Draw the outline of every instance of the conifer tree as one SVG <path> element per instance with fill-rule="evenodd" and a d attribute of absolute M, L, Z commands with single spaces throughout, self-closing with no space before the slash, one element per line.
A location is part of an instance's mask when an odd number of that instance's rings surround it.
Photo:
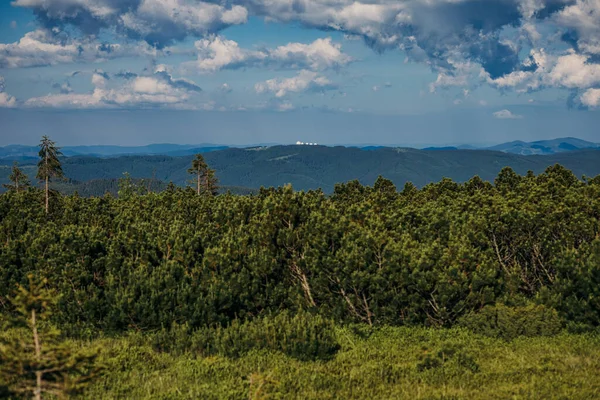
<path fill-rule="evenodd" d="M 216 176 L 215 175 L 215 170 L 213 169 L 207 168 L 206 170 L 204 182 L 204 192 L 208 194 L 213 196 L 218 194 L 218 180 Z"/>
<path fill-rule="evenodd" d="M 38 170 L 36 178 L 45 183 L 45 209 L 47 214 L 49 211 L 49 183 L 52 178 L 63 178 L 64 176 L 59 158 L 62 154 L 59 147 L 56 146 L 55 142 L 51 140 L 48 136 L 44 135 L 41 140 L 39 147 L 40 147 L 39 155 L 40 159 L 38 163 Z"/>
<path fill-rule="evenodd" d="M 25 190 L 30 186 L 30 182 L 26 174 L 18 167 L 18 162 L 14 161 L 11 173 L 9 177 L 11 184 L 4 184 L 3 186 L 9 190 L 17 192 Z"/>
<path fill-rule="evenodd" d="M 101 370 L 93 366 L 97 355 L 89 352 L 73 352 L 69 345 L 60 340 L 60 332 L 48 323 L 48 319 L 58 300 L 57 294 L 46 287 L 48 281 L 35 279 L 31 273 L 29 279 L 29 289 L 19 285 L 16 295 L 11 300 L 17 315 L 9 324 L 13 334 L 4 336 L 0 344 L 0 373 L 8 384 L 11 391 L 18 394 L 32 394 L 34 400 L 41 400 L 44 393 L 59 397 L 68 396 L 80 392 Z"/>
<path fill-rule="evenodd" d="M 188 169 L 188 173 L 195 176 L 194 182 L 196 185 L 197 194 L 205 193 L 211 195 L 216 195 L 218 188 L 217 183 L 218 181 L 215 175 L 215 171 L 209 168 L 202 155 L 197 153 L 192 162 L 192 166 Z"/>

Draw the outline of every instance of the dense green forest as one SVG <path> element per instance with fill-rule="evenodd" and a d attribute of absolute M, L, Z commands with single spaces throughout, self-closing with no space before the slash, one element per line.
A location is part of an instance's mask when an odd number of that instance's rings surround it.
<path fill-rule="evenodd" d="M 537 175 L 531 172 L 522 176 L 504 167 L 491 184 L 476 176 L 461 184 L 446 178 L 419 188 L 409 183 L 400 188 L 380 176 L 371 187 L 354 181 L 336 185 L 331 196 L 320 190 L 296 192 L 291 186 L 263 189 L 253 195 L 222 194 L 170 185 L 157 194 L 130 179 L 121 179 L 118 196 L 87 197 L 50 193 L 48 212 L 44 211 L 45 192 L 36 188 L 12 189 L 0 196 L 0 311 L 6 328 L 0 344 L 23 337 L 13 319 L 27 320 L 29 311 L 53 311 L 39 328 L 59 329 L 53 340 L 63 340 L 71 350 L 98 348 L 94 362 L 104 370 L 74 395 L 90 398 L 529 398 L 590 398 L 600 396 L 600 385 L 595 378 L 600 367 L 600 176 L 582 179 L 558 164 Z M 16 397 L 28 370 L 20 377 L 0 374 L 0 393 Z M 29 279 L 43 279 L 38 297 L 26 291 Z M 75 375 L 86 376 L 93 367 L 72 368 Z M 12 359 L 5 343 L 0 362 Z M 26 298 L 56 299 L 50 303 Z M 23 295 L 14 297 L 19 284 Z"/>
<path fill-rule="evenodd" d="M 365 149 L 341 147 L 311 146 L 298 146 L 294 145 L 220 150 L 203 154 L 208 164 L 215 169 L 221 185 L 232 188 L 233 192 L 245 194 L 237 188 L 248 188 L 257 190 L 261 187 L 282 186 L 289 183 L 297 190 L 315 190 L 320 188 L 327 194 L 332 194 L 335 184 L 356 179 L 364 185 L 373 185 L 379 175 L 384 176 L 400 188 L 409 181 L 419 188 L 447 177 L 463 184 L 476 174 L 484 180 L 493 181 L 503 167 L 508 166 L 523 176 L 529 169 L 538 175 L 548 167 L 558 163 L 571 170 L 578 177 L 583 175 L 594 176 L 600 174 L 600 150 L 581 150 L 542 156 L 524 156 L 484 150 L 420 150 L 405 148 L 381 148 Z M 68 181 L 56 188 L 66 194 L 78 191 L 80 195 L 88 194 L 98 196 L 115 187 L 115 183 L 126 171 L 135 179 L 155 179 L 165 185 L 171 182 L 179 186 L 185 186 L 189 177 L 187 171 L 192 161 L 192 156 L 181 157 L 140 155 L 109 158 L 83 157 L 64 157 L 63 168 Z M 12 161 L 0 161 L 0 184 L 7 183 Z M 35 161 L 21 162 L 22 169 L 31 177 L 36 175 Z"/>

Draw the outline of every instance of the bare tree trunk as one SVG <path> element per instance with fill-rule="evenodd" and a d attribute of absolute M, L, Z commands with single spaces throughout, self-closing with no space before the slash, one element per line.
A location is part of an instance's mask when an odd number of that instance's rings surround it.
<path fill-rule="evenodd" d="M 197 179 L 197 194 L 200 195 L 201 183 L 201 179 L 200 168 L 198 168 Z"/>
<path fill-rule="evenodd" d="M 46 176 L 45 183 L 45 211 L 47 215 L 49 212 L 49 181 L 48 176 Z"/>
<path fill-rule="evenodd" d="M 301 286 L 310 305 L 314 307 L 316 306 L 316 302 L 314 301 L 308 279 L 306 275 L 302 269 L 298 265 L 296 261 L 293 261 L 291 265 L 291 270 L 292 272 L 300 282 Z"/>
<path fill-rule="evenodd" d="M 45 205 L 45 209 L 47 215 L 49 211 L 49 181 L 48 160 L 48 151 L 46 148 L 45 155 Z"/>
<path fill-rule="evenodd" d="M 36 315 L 35 310 L 32 310 L 31 319 L 33 335 L 34 340 L 36 361 L 40 364 L 41 358 L 41 350 L 37 328 L 36 321 Z M 34 391 L 34 400 L 41 400 L 42 384 L 42 371 L 38 369 L 35 373 L 36 375 L 36 387 Z"/>

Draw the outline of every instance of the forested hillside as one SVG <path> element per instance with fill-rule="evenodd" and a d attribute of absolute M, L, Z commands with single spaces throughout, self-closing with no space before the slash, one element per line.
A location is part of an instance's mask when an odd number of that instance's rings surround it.
<path fill-rule="evenodd" d="M 32 292 L 13 298 L 17 286 L 27 287 L 28 276 L 44 279 L 40 287 L 52 292 L 53 313 L 47 321 L 60 330 L 70 350 L 98 348 L 98 358 L 75 358 L 106 366 L 97 379 L 73 392 L 91 398 L 183 397 L 188 398 L 260 398 L 260 393 L 311 398 L 373 398 L 439 396 L 450 393 L 459 398 L 522 397 L 534 393 L 549 397 L 590 398 L 600 393 L 596 380 L 600 347 L 596 336 L 584 336 L 600 326 L 600 176 L 582 181 L 558 164 L 539 174 L 520 175 L 505 167 L 490 184 L 476 176 L 461 185 L 447 178 L 419 189 L 410 183 L 398 190 L 389 179 L 378 178 L 372 187 L 354 181 L 336 185 L 331 197 L 320 191 L 294 191 L 290 186 L 262 190 L 255 196 L 219 195 L 171 186 L 159 193 L 150 193 L 129 180 L 121 180 L 119 195 L 90 198 L 52 194 L 46 214 L 43 191 L 34 188 L 16 190 L 0 195 L 0 311 L 4 325 L 39 303 L 22 303 Z M 1 351 L 7 373 L 0 381 L 0 393 L 13 393 L 27 378 L 10 367 L 24 363 Z M 31 336 L 13 327 L 0 336 L 1 342 L 19 343 Z M 169 384 L 150 379 L 166 367 L 171 375 Z M 88 367 L 67 369 L 68 374 L 87 374 Z M 349 381 L 341 385 L 334 384 L 341 375 Z"/>
<path fill-rule="evenodd" d="M 409 184 L 398 193 L 390 180 L 378 179 L 373 187 L 364 187 L 355 181 L 337 186 L 331 198 L 319 191 L 295 192 L 290 187 L 262 190 L 258 196 L 197 196 L 193 190 L 174 189 L 145 195 L 122 192 L 121 198 L 106 197 L 87 199 L 75 196 L 51 198 L 49 215 L 44 214 L 42 194 L 34 189 L 0 196 L 1 246 L 0 296 L 5 297 L 30 271 L 45 275 L 64 295 L 56 320 L 73 332 L 121 331 L 130 328 L 155 329 L 183 321 L 191 329 L 286 309 L 311 309 L 339 321 L 376 324 L 451 326 L 463 317 L 501 301 L 517 306 L 532 301 L 555 310 L 565 323 L 585 327 L 597 326 L 600 320 L 597 290 L 599 246 L 600 177 L 583 183 L 564 167 L 554 166 L 541 175 L 520 176 L 505 168 L 492 185 L 476 177 L 461 185 L 446 179 L 419 190 Z"/>
<path fill-rule="evenodd" d="M 447 177 L 459 182 L 465 182 L 476 174 L 485 180 L 492 180 L 504 166 L 511 166 L 518 174 L 524 174 L 529 170 L 539 174 L 549 166 L 559 163 L 572 171 L 577 177 L 600 175 L 600 150 L 576 151 L 544 156 L 524 156 L 484 150 L 432 150 L 428 151 L 400 148 L 380 148 L 365 150 L 356 148 L 313 146 L 276 146 L 242 149 L 229 149 L 205 153 L 205 159 L 215 170 L 222 185 L 227 186 L 257 189 L 261 187 L 282 186 L 290 182 L 296 190 L 321 189 L 330 194 L 336 183 L 358 179 L 362 184 L 372 185 L 380 174 L 401 188 L 408 181 L 420 187 Z M 68 157 L 63 159 L 63 168 L 67 177 L 73 181 L 74 187 L 56 187 L 67 194 L 77 190 L 95 195 L 101 195 L 106 185 L 113 185 L 126 172 L 136 179 L 155 179 L 162 182 L 161 188 L 171 181 L 177 185 L 185 186 L 189 177 L 187 173 L 192 157 L 146 156 L 126 156 L 114 158 Z M 6 183 L 12 162 L 4 161 L 0 168 L 0 183 Z M 35 176 L 35 165 L 24 163 L 21 168 L 31 177 Z M 76 186 L 85 184 L 83 189 Z"/>

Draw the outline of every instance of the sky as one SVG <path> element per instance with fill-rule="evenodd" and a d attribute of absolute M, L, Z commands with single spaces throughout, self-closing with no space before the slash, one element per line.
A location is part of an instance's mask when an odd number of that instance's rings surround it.
<path fill-rule="evenodd" d="M 44 133 L 63 145 L 103 144 L 140 145 L 152 143 L 225 144 L 294 143 L 298 140 L 329 144 L 441 145 L 464 144 L 487 145 L 513 140 L 534 140 L 573 136 L 600 143 L 600 0 L 219 0 L 5 0 L 0 2 L 0 146 L 11 144 L 35 144 Z"/>

